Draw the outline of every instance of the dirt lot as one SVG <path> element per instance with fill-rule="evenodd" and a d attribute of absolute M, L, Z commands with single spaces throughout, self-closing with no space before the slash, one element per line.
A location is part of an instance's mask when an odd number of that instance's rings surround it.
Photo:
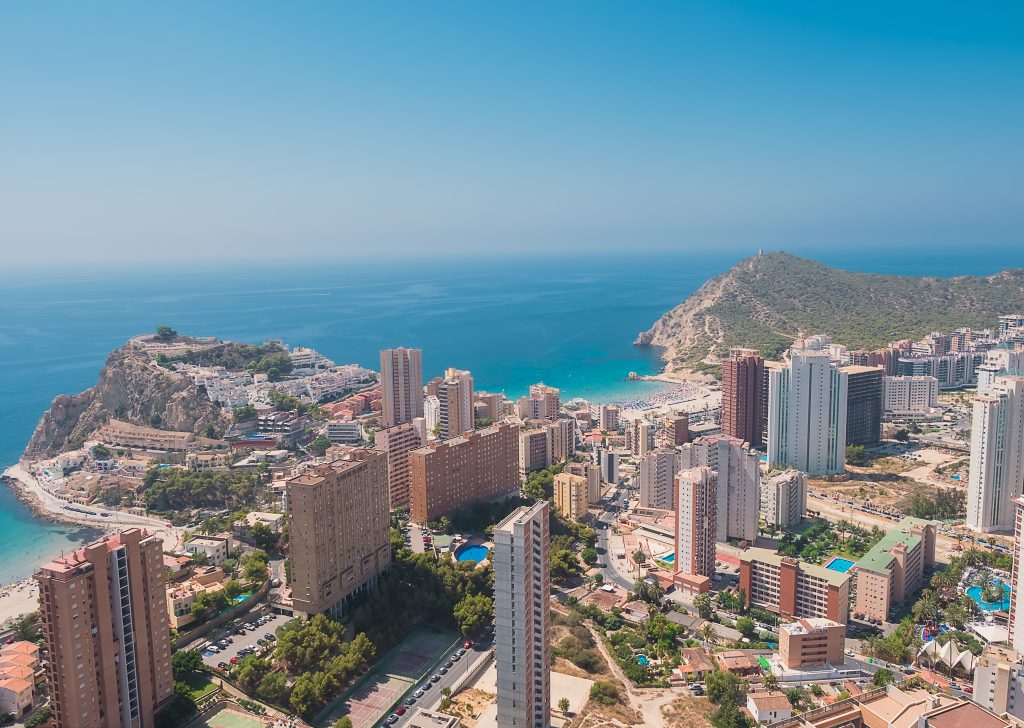
<path fill-rule="evenodd" d="M 666 728 L 701 728 L 711 725 L 710 717 L 712 710 L 711 702 L 706 699 L 691 697 L 683 697 L 661 708 Z"/>
<path fill-rule="evenodd" d="M 495 699 L 495 695 L 475 688 L 470 688 L 459 692 L 452 700 L 452 704 L 445 712 L 459 717 L 466 728 L 475 728 L 478 719 L 481 714 Z"/>

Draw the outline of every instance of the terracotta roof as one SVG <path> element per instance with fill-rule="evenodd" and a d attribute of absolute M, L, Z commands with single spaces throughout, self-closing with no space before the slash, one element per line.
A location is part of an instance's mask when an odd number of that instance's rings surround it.
<path fill-rule="evenodd" d="M 14 677 L 4 679 L 0 680 L 0 688 L 4 688 L 12 692 L 19 693 L 29 690 L 33 687 L 34 683 L 22 678 Z"/>
<path fill-rule="evenodd" d="M 780 711 L 792 708 L 790 702 L 784 693 L 775 691 L 764 693 L 752 693 L 748 694 L 748 700 L 752 702 L 759 711 Z"/>
<path fill-rule="evenodd" d="M 40 648 L 34 643 L 26 641 L 19 641 L 3 646 L 0 650 L 0 654 L 4 655 L 13 654 L 23 654 L 36 655 Z"/>

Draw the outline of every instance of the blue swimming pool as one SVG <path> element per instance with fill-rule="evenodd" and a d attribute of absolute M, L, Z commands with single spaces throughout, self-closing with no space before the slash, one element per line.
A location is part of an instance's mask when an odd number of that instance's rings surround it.
<path fill-rule="evenodd" d="M 660 560 L 670 564 L 675 562 L 675 554 L 671 553 L 661 557 Z"/>
<path fill-rule="evenodd" d="M 456 554 L 457 561 L 472 561 L 479 564 L 487 558 L 488 552 L 488 547 L 481 545 L 468 545 L 459 548 Z"/>
<path fill-rule="evenodd" d="M 1002 582 L 1002 597 L 1001 601 L 995 602 L 986 602 L 981 599 L 982 587 L 977 585 L 969 587 L 966 593 L 978 606 L 983 611 L 1008 611 L 1010 606 L 1011 598 L 1011 586 Z M 992 584 L 996 584 L 995 579 Z"/>
<path fill-rule="evenodd" d="M 649 666 L 650 662 L 647 656 L 641 654 L 636 657 L 638 664 L 645 666 Z"/>
<path fill-rule="evenodd" d="M 840 557 L 833 557 L 825 566 L 825 568 L 836 572 L 845 573 L 856 564 L 854 561 Z"/>

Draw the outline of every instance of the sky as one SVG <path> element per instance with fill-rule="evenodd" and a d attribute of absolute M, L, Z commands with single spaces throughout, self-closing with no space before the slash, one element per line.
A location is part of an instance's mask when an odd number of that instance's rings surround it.
<path fill-rule="evenodd" d="M 848 246 L 946 248 L 1021 246 L 1024 227 L 1024 3 L 864 2 L 449 2 L 247 2 L 103 3 L 5 3 L 0 10 L 0 267 L 163 261 L 380 259 L 425 256 L 765 248 L 801 251 Z"/>

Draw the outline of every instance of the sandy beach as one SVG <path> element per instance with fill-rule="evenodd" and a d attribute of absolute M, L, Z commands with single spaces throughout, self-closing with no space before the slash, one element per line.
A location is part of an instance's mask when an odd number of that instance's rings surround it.
<path fill-rule="evenodd" d="M 34 476 L 19 464 L 11 467 L 4 471 L 11 489 L 31 510 L 39 518 L 61 523 L 89 526 L 110 533 L 127 528 L 140 527 L 162 538 L 165 550 L 172 551 L 179 547 L 182 531 L 159 519 L 113 511 L 101 507 L 94 509 L 97 515 L 69 511 L 64 508 L 67 503 L 46 491 Z M 0 588 L 0 625 L 12 618 L 36 610 L 38 595 L 35 583 L 31 578 Z M 100 511 L 112 514 L 107 517 L 99 516 Z M 50 558 L 58 557 L 60 553 L 54 553 Z"/>

